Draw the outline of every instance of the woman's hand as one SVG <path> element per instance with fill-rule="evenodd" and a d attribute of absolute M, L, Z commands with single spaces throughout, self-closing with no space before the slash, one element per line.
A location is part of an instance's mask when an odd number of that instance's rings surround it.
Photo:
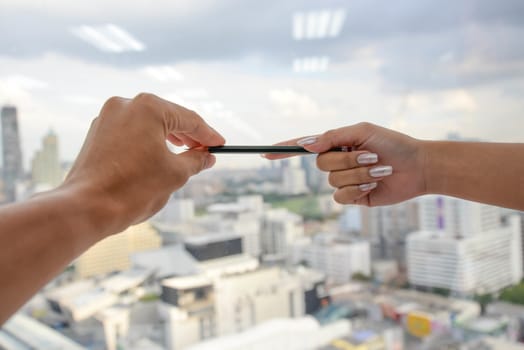
<path fill-rule="evenodd" d="M 317 160 L 317 165 L 320 170 L 329 172 L 329 183 L 336 188 L 334 198 L 337 202 L 345 204 L 359 204 L 368 206 L 387 205 L 400 202 L 425 193 L 426 189 L 424 169 L 425 157 L 421 141 L 415 139 L 403 134 L 368 123 L 362 123 L 332 130 L 319 135 L 295 139 L 279 143 L 281 145 L 299 145 L 314 153 L 319 153 Z M 353 151 L 347 152 L 329 152 L 330 148 L 346 146 Z M 269 154 L 264 157 L 270 159 L 278 159 L 286 156 Z"/>

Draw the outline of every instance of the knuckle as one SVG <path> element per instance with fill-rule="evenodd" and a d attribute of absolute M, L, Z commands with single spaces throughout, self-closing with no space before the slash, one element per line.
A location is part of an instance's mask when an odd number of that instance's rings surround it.
<path fill-rule="evenodd" d="M 102 110 L 111 110 L 115 108 L 117 108 L 123 105 L 126 100 L 125 98 L 118 96 L 113 96 L 109 98 L 108 98 L 104 104 L 102 108 Z"/>
<path fill-rule="evenodd" d="M 360 184 L 363 183 L 365 183 L 369 181 L 369 169 L 366 167 L 362 167 L 364 168 L 359 168 L 355 173 L 356 182 Z"/>
<path fill-rule="evenodd" d="M 316 159 L 316 164 L 318 169 L 325 171 L 327 170 L 325 166 L 326 166 L 325 162 L 325 158 L 324 155 L 318 155 Z"/>
<path fill-rule="evenodd" d="M 133 98 L 133 102 L 136 103 L 142 104 L 143 103 L 148 104 L 152 102 L 155 98 L 155 95 L 154 95 L 150 93 L 142 92 L 138 94 Z"/>
<path fill-rule="evenodd" d="M 158 112 L 163 111 L 158 105 L 158 98 L 154 94 L 142 92 L 138 94 L 133 98 L 132 103 L 132 108 L 136 111 L 140 113 L 145 113 L 149 114 L 153 116 L 159 117 L 163 114 Z"/>
<path fill-rule="evenodd" d="M 365 131 L 368 130 L 370 130 L 375 127 L 375 125 L 369 122 L 360 122 L 357 124 L 358 128 L 359 128 Z"/>
<path fill-rule="evenodd" d="M 339 189 L 333 194 L 333 198 L 337 203 L 342 204 L 347 204 L 351 202 L 351 200 L 348 195 L 347 191 L 346 191 L 343 189 Z"/>
<path fill-rule="evenodd" d="M 336 135 L 337 131 L 336 129 L 331 129 L 329 130 L 325 132 L 324 132 L 323 136 L 327 138 L 327 139 L 331 139 L 332 138 Z"/>
<path fill-rule="evenodd" d="M 343 155 L 342 162 L 343 163 L 345 168 L 350 169 L 355 167 L 356 163 L 355 156 L 353 153 L 354 152 L 345 152 L 341 154 Z"/>
<path fill-rule="evenodd" d="M 328 182 L 331 186 L 336 187 L 338 187 L 338 174 L 334 173 L 335 172 L 330 172 L 328 176 Z"/>

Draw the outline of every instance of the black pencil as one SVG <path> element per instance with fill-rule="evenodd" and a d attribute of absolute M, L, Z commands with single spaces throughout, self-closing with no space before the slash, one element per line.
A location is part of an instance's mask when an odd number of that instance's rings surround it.
<path fill-rule="evenodd" d="M 304 148 L 300 146 L 254 146 L 236 145 L 234 146 L 216 146 L 208 147 L 208 151 L 211 153 L 258 153 L 262 154 L 266 153 L 281 154 L 306 153 L 313 153 L 308 151 Z M 341 152 L 351 150 L 346 147 L 337 147 L 330 150 L 330 151 Z"/>

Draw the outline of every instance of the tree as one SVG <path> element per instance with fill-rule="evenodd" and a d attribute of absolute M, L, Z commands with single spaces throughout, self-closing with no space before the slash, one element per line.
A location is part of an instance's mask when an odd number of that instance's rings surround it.
<path fill-rule="evenodd" d="M 368 276 L 360 272 L 356 272 L 351 276 L 352 280 L 361 281 L 367 282 L 371 280 L 372 279 Z"/>

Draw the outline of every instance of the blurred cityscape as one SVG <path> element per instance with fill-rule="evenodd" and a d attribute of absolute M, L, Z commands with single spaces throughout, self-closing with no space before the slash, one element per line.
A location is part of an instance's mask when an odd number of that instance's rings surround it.
<path fill-rule="evenodd" d="M 523 257 L 524 213 L 443 196 L 425 196 L 392 206 L 373 208 L 339 205 L 333 201 L 325 174 L 316 169 L 314 155 L 269 162 L 261 168 L 206 171 L 193 178 L 184 188 L 173 194 L 166 206 L 153 218 L 98 243 L 77 259 L 45 287 L 0 329 L 0 348 L 11 349 L 306 349 L 524 349 L 524 308 Z M 42 133 L 42 148 L 33 155 L 29 172 L 23 168 L 16 106 L 4 106 L 1 111 L 3 165 L 2 172 L 2 200 L 3 204 L 26 199 L 35 193 L 55 188 L 62 180 L 71 164 L 60 162 L 59 137 L 52 130 Z M 449 139 L 460 140 L 460 135 L 453 134 Z"/>

